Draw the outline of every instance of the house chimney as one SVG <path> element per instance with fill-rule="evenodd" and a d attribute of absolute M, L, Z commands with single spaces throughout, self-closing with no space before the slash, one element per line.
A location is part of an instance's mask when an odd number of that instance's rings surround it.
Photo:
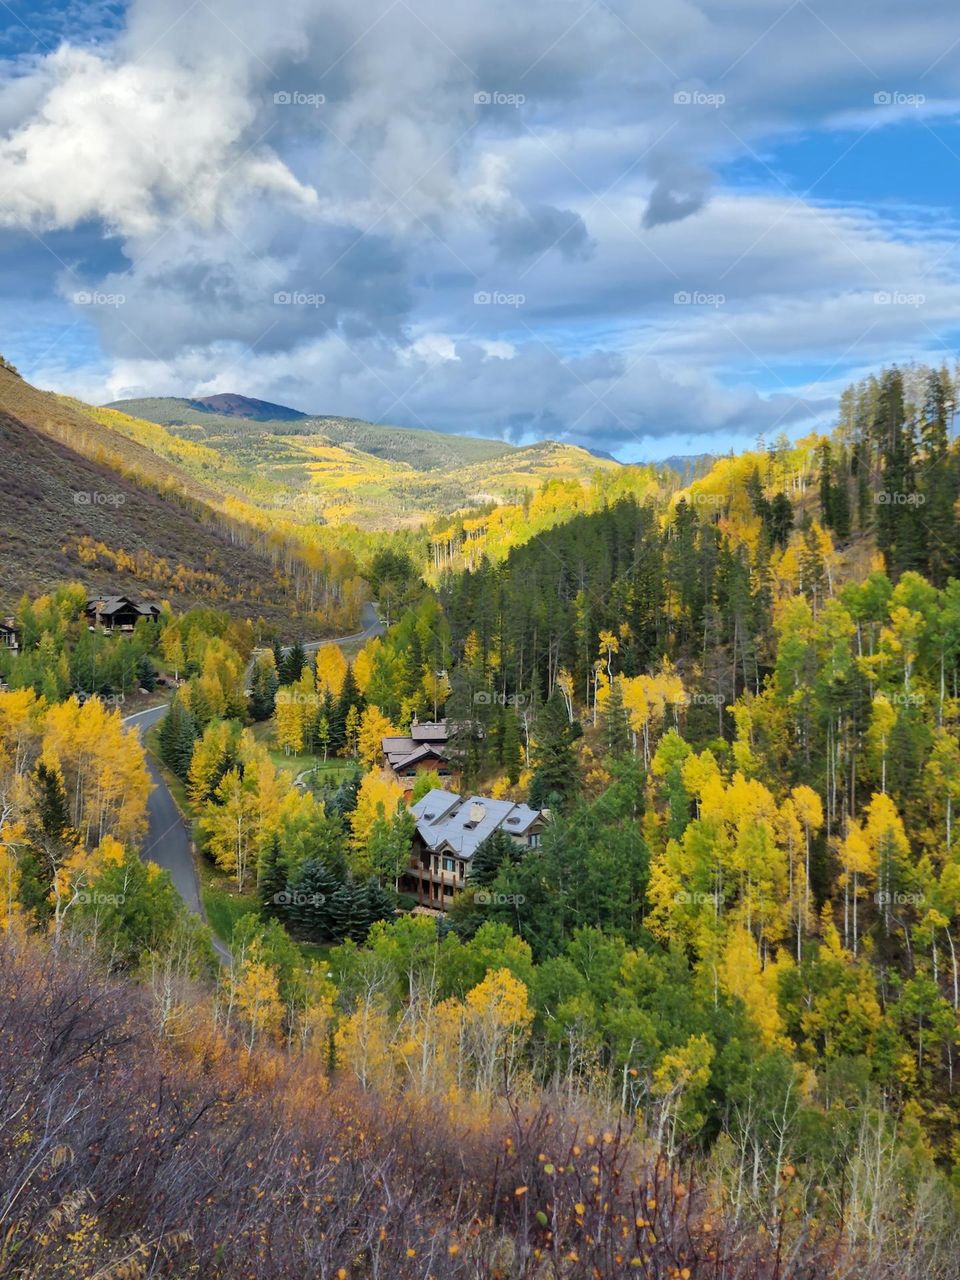
<path fill-rule="evenodd" d="M 485 806 L 479 802 L 475 801 L 471 803 L 469 814 L 469 819 L 471 823 L 478 824 L 482 822 L 485 816 Z"/>

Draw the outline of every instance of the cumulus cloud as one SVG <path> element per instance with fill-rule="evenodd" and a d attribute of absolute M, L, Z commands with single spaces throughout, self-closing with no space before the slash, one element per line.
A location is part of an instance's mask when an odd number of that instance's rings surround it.
<path fill-rule="evenodd" d="M 4 275 L 10 307 L 62 299 L 65 336 L 78 323 L 100 343 L 95 367 L 85 347 L 71 365 L 65 345 L 27 372 L 107 400 L 135 387 L 172 395 L 237 390 L 314 409 L 526 438 L 546 431 L 628 454 L 661 437 L 722 432 L 747 437 L 776 423 L 797 426 L 824 410 L 829 394 L 796 395 L 790 370 L 801 360 L 889 358 L 929 349 L 955 312 L 957 275 L 950 239 L 785 191 L 767 158 L 779 139 L 833 129 L 880 129 L 910 116 L 903 95 L 923 94 L 928 126 L 952 118 L 955 87 L 943 51 L 960 33 L 960 15 L 947 0 L 927 0 L 918 11 L 880 0 L 868 16 L 854 0 L 838 0 L 824 16 L 805 3 L 773 14 L 767 5 L 627 0 L 450 5 L 447 0 L 276 0 L 268 7 L 250 0 L 133 0 L 120 24 L 73 31 L 52 53 L 33 49 L 11 60 L 0 82 L 0 226 L 27 248 L 20 287 Z M 731 181 L 728 167 L 743 159 L 768 179 L 766 192 Z M 875 302 L 881 292 L 925 295 L 923 305 Z M 124 302 L 94 307 L 75 299 L 101 294 Z"/>

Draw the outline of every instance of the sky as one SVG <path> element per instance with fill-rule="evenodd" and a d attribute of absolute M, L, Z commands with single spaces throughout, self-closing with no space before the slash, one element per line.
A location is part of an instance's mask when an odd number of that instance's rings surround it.
<path fill-rule="evenodd" d="M 954 363 L 960 326 L 960 9 L 955 0 L 815 0 L 269 0 L 0 0 L 0 351 L 33 383 L 99 403 L 128 397 L 236 392 L 321 413 L 529 442 L 550 437 L 609 452 L 626 462 L 733 449 L 831 426 L 842 387 L 890 362 Z"/>

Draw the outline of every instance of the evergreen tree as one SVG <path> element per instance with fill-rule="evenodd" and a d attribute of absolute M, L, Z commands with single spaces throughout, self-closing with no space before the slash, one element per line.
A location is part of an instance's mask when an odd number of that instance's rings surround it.
<path fill-rule="evenodd" d="M 516 860 L 518 849 L 513 840 L 501 829 L 497 829 L 479 844 L 470 863 L 469 874 L 469 887 L 486 888 L 493 884 L 502 866 Z"/>
<path fill-rule="evenodd" d="M 200 734 L 197 726 L 191 714 L 184 706 L 179 696 L 175 695 L 161 724 L 158 735 L 160 756 L 166 765 L 179 777 L 185 780 L 188 774 L 195 744 Z"/>
<path fill-rule="evenodd" d="M 355 936 L 358 930 L 363 932 L 362 912 L 358 905 L 355 887 L 350 883 L 345 883 L 337 887 L 330 897 L 327 905 L 329 909 L 329 926 L 331 938 L 344 939 Z"/>
<path fill-rule="evenodd" d="M 523 761 L 520 737 L 520 729 L 517 714 L 513 707 L 508 707 L 505 712 L 502 723 L 501 750 L 501 763 L 510 785 L 515 785 L 519 779 Z"/>
<path fill-rule="evenodd" d="M 578 789 L 579 782 L 575 756 L 572 745 L 575 733 L 569 721 L 565 704 L 559 689 L 555 689 L 538 715 L 535 728 L 536 742 L 533 759 L 535 771 L 530 790 L 530 803 L 535 809 L 558 803 L 562 806 Z"/>
<path fill-rule="evenodd" d="M 286 910 L 289 921 L 298 933 L 315 940 L 345 936 L 335 928 L 335 914 L 333 903 L 335 895 L 346 887 L 320 861 L 309 859 L 303 863 L 295 877 L 291 879 L 287 887 L 288 904 Z"/>
<path fill-rule="evenodd" d="M 605 754 L 615 760 L 620 760 L 631 751 L 631 737 L 629 721 L 623 699 L 623 691 L 619 680 L 615 679 L 611 687 L 607 703 L 602 716 L 601 727 L 601 739 Z"/>
<path fill-rule="evenodd" d="M 336 753 L 343 753 L 347 745 L 347 721 L 351 708 L 355 708 L 358 713 L 362 712 L 365 702 L 358 688 L 353 671 L 352 664 L 348 664 L 340 694 L 330 712 L 324 711 L 327 716 L 330 732 L 330 750 Z"/>
<path fill-rule="evenodd" d="M 153 692 L 156 687 L 156 679 L 157 673 L 155 665 L 148 655 L 142 654 L 137 661 L 136 668 L 136 675 L 138 686 L 148 692 Z"/>
<path fill-rule="evenodd" d="M 299 638 L 286 652 L 283 656 L 281 665 L 278 669 L 280 685 L 289 685 L 297 682 L 308 662 L 307 654 Z"/>
<path fill-rule="evenodd" d="M 280 916 L 284 914 L 284 908 L 280 896 L 284 891 L 286 883 L 286 875 L 279 836 L 275 832 L 260 862 L 258 885 L 258 894 L 263 912 L 267 916 Z"/>
<path fill-rule="evenodd" d="M 71 824 L 70 806 L 59 772 L 41 760 L 37 765 L 30 780 L 30 811 L 26 826 L 27 842 L 20 859 L 20 883 L 18 896 L 25 910 L 33 914 L 39 924 L 48 921 L 53 913 L 51 898 L 54 880 L 67 859 L 80 844 L 80 837 Z"/>
<path fill-rule="evenodd" d="M 251 718 L 256 721 L 263 721 L 268 719 L 274 714 L 276 695 L 279 686 L 279 682 L 276 670 L 271 662 L 261 660 L 255 664 L 248 707 Z"/>

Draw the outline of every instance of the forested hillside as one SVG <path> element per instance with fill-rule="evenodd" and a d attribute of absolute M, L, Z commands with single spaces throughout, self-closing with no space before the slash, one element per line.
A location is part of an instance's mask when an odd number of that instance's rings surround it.
<path fill-rule="evenodd" d="M 364 594 L 354 552 L 362 546 L 318 529 L 298 529 L 247 501 L 213 452 L 183 443 L 151 424 L 119 423 L 76 402 L 35 389 L 8 368 L 0 368 L 0 422 L 5 503 L 0 511 L 0 599 L 8 610 L 22 595 L 78 577 L 94 592 L 128 593 L 136 598 L 225 605 L 246 616 L 261 616 L 289 633 L 294 618 L 297 630 L 336 633 L 354 628 Z"/>
<path fill-rule="evenodd" d="M 442 513 L 512 501 L 520 495 L 532 496 L 545 482 L 565 481 L 575 489 L 588 487 L 598 473 L 620 471 L 613 459 L 599 458 L 576 446 L 549 442 L 518 448 L 500 441 L 421 430 L 376 425 L 358 420 L 330 417 L 275 421 L 209 412 L 201 402 L 167 398 L 118 402 L 93 414 L 154 448 L 157 443 L 141 419 L 165 425 L 165 437 L 184 440 L 183 449 L 221 458 L 226 482 L 255 502 L 281 507 L 295 519 L 321 519 L 337 527 L 352 522 L 367 530 L 413 528 Z M 195 466 L 207 467 L 198 453 L 191 454 Z"/>
<path fill-rule="evenodd" d="M 623 468 L 545 483 L 529 497 L 368 545 L 362 571 L 386 626 L 342 646 L 254 648 L 257 628 L 213 609 L 169 610 L 128 637 L 89 633 L 77 585 L 22 603 L 15 617 L 23 648 L 0 657 L 0 808 L 6 1107 L 0 1114 L 0 1159 L 21 1193 L 0 1250 L 26 1280 L 92 1274 L 250 1276 L 499 1277 L 503 1280 L 610 1280 L 629 1273 L 684 1280 L 953 1280 L 960 1243 L 960 513 L 955 381 L 944 370 L 887 370 L 845 395 L 837 432 L 717 460 L 689 486 L 653 470 Z M 452 780 L 467 795 L 533 806 L 543 829 L 521 844 L 501 830 L 483 840 L 444 912 L 426 911 L 404 887 L 417 824 L 410 806 Z M 149 743 L 192 828 L 204 909 L 224 963 L 215 962 L 206 924 L 188 916 L 167 877 L 135 854 L 145 818 L 144 754 L 124 733 L 116 699 L 163 678 L 173 697 Z M 384 762 L 382 740 L 446 717 L 447 775 L 426 771 L 405 787 Z"/>

